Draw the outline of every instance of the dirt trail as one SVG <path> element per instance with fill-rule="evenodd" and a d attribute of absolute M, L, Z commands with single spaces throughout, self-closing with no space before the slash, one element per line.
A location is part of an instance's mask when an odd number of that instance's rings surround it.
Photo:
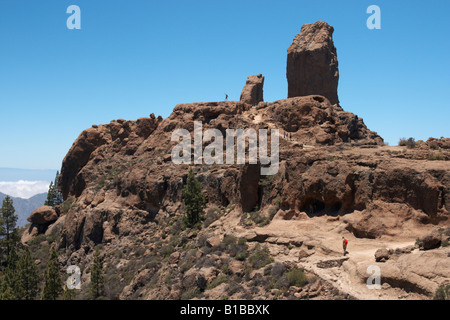
<path fill-rule="evenodd" d="M 248 230 L 237 226 L 234 232 L 248 238 L 251 242 L 253 238 L 260 243 L 263 238 L 264 243 L 268 246 L 277 261 L 295 263 L 300 267 L 315 274 L 322 279 L 332 284 L 336 289 L 357 299 L 364 300 L 385 299 L 394 300 L 403 298 L 408 299 L 417 299 L 422 297 L 414 293 L 406 293 L 398 288 L 385 287 L 381 289 L 372 289 L 367 286 L 367 279 L 374 273 L 367 268 L 371 266 L 381 266 L 375 262 L 374 253 L 381 248 L 393 249 L 410 247 L 414 245 L 415 237 L 406 238 L 402 237 L 379 239 L 366 239 L 356 238 L 344 228 L 343 222 L 331 222 L 323 217 L 297 221 L 289 220 L 273 220 L 267 227 Z M 342 235 L 350 241 L 347 248 L 348 253 L 344 257 L 342 246 Z M 293 243 L 298 245 L 288 250 L 280 249 Z M 299 259 L 302 250 L 309 256 Z"/>
<path fill-rule="evenodd" d="M 374 255 L 377 249 L 384 247 L 390 249 L 406 247 L 411 245 L 415 242 L 388 242 L 373 240 L 370 244 L 363 240 L 359 239 L 351 239 L 348 250 L 350 252 L 344 257 L 348 259 L 343 261 L 344 256 L 338 257 L 331 257 L 327 255 L 317 254 L 313 255 L 304 261 L 298 264 L 306 269 L 313 272 L 323 279 L 330 281 L 339 290 L 361 300 L 374 299 L 398 299 L 398 292 L 393 290 L 389 292 L 385 290 L 370 289 L 365 280 L 372 275 L 374 271 L 368 268 L 375 265 Z M 320 267 L 324 262 L 335 261 L 342 261 L 342 265 L 335 267 Z M 322 245 L 333 245 L 326 241 Z M 340 241 L 340 237 L 332 241 Z"/>

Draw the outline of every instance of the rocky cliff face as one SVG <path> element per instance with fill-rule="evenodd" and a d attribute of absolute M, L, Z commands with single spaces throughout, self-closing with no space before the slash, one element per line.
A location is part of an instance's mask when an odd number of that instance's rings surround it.
<path fill-rule="evenodd" d="M 252 128 L 256 130 L 266 128 L 276 128 L 292 135 L 292 140 L 281 140 L 281 163 L 290 163 L 296 159 L 293 171 L 284 174 L 291 176 L 301 172 L 302 164 L 303 145 L 320 146 L 331 146 L 335 144 L 374 145 L 380 144 L 382 140 L 377 134 L 367 129 L 361 119 L 330 104 L 328 100 L 320 96 L 307 96 L 277 101 L 273 103 L 260 103 L 256 109 L 245 103 L 231 101 L 177 105 L 169 118 L 165 119 L 143 118 L 136 121 L 114 121 L 107 125 L 96 126 L 83 132 L 67 154 L 61 170 L 60 187 L 65 200 L 72 198 L 87 208 L 99 208 L 103 202 L 122 208 L 141 210 L 143 214 L 153 218 L 161 211 L 174 207 L 174 212 L 180 209 L 181 197 L 181 189 L 185 181 L 188 169 L 188 165 L 176 165 L 171 160 L 172 149 L 177 143 L 171 141 L 172 132 L 176 129 L 187 129 L 193 138 L 194 121 L 202 121 L 203 130 L 216 128 L 225 135 L 228 128 Z M 209 202 L 225 206 L 234 203 L 245 211 L 250 211 L 263 201 L 258 184 L 261 178 L 260 171 L 251 168 L 259 165 L 204 165 L 199 178 L 203 184 Z M 88 236 L 91 232 L 73 231 L 68 234 Z M 67 242 L 81 244 L 85 240 L 74 237 Z M 297 193 L 297 186 L 287 192 L 287 194 Z M 289 203 L 290 207 L 295 208 L 295 203 Z M 291 155 L 292 150 L 298 151 Z"/>
<path fill-rule="evenodd" d="M 94 246 L 101 245 L 104 258 L 110 298 L 176 299 L 197 296 L 213 298 L 233 297 L 256 298 L 272 298 L 280 295 L 268 290 L 263 275 L 281 275 L 298 267 L 301 261 L 318 261 L 320 266 L 346 266 L 348 262 L 343 260 L 327 263 L 317 260 L 322 254 L 337 256 L 340 249 L 333 248 L 343 233 L 362 245 L 369 239 L 380 241 L 386 237 L 418 236 L 434 225 L 447 224 L 450 204 L 450 150 L 444 139 L 418 143 L 415 149 L 384 146 L 381 136 L 367 128 L 361 118 L 344 110 L 337 102 L 337 61 L 331 38 L 333 28 L 324 23 L 305 25 L 289 50 L 293 65 L 309 66 L 311 55 L 319 67 L 315 72 L 296 68 L 288 62 L 289 84 L 306 91 L 290 91 L 290 98 L 273 102 L 262 102 L 262 77 L 256 76 L 259 84 L 247 83 L 241 101 L 230 101 L 178 104 L 167 119 L 152 115 L 134 121 L 116 120 L 104 125 L 95 125 L 81 133 L 63 161 L 59 187 L 65 200 L 54 219 L 45 222 L 45 228 L 35 228 L 32 235 L 26 233 L 23 239 L 28 240 L 41 231 L 53 237 L 61 253 L 62 265 L 77 264 L 85 271 L 90 265 Z M 261 175 L 260 164 L 201 164 L 193 166 L 208 203 L 202 229 L 189 230 L 182 225 L 183 208 L 181 193 L 190 165 L 172 163 L 172 149 L 178 142 L 171 139 L 174 129 L 185 129 L 194 137 L 194 121 L 201 121 L 204 130 L 217 129 L 225 136 L 227 129 L 280 129 L 280 165 L 277 174 L 269 176 Z M 307 290 L 290 286 L 283 293 L 287 297 L 330 297 L 333 286 L 325 278 L 316 288 L 311 285 Z M 430 295 L 440 278 L 425 284 L 418 294 Z M 270 257 L 263 266 L 253 263 L 253 252 Z M 441 160 L 430 161 L 437 151 Z M 309 270 L 317 275 L 322 271 L 314 267 Z M 392 285 L 401 281 L 393 277 Z M 346 292 L 358 296 L 360 292 Z M 88 274 L 82 280 L 88 283 Z"/>
<path fill-rule="evenodd" d="M 322 95 L 328 98 L 332 104 L 339 104 L 337 92 L 339 76 L 337 55 L 332 36 L 334 31 L 333 27 L 322 21 L 315 22 L 317 23 L 303 25 L 300 33 L 296 35 L 292 43 L 288 49 L 287 62 L 288 97 L 304 96 L 313 94 Z"/>

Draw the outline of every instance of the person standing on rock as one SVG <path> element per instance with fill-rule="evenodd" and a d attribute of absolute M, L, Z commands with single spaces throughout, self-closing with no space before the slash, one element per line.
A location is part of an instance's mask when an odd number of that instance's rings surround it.
<path fill-rule="evenodd" d="M 348 253 L 347 250 L 348 241 L 344 236 L 342 237 L 343 241 L 343 246 L 344 256 Z"/>

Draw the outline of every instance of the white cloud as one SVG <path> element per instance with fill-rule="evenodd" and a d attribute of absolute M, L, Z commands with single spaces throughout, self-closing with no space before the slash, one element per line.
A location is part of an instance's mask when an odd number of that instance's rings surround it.
<path fill-rule="evenodd" d="M 13 197 L 17 197 L 27 199 L 37 194 L 47 192 L 49 187 L 50 182 L 44 181 L 30 181 L 21 180 L 14 182 L 5 182 L 0 181 L 0 192 L 8 195 Z"/>

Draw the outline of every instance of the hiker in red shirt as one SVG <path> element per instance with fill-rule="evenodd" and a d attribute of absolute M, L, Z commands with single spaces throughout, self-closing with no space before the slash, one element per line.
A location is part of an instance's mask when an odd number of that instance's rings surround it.
<path fill-rule="evenodd" d="M 345 256 L 347 252 L 346 248 L 347 249 L 348 240 L 343 236 L 342 238 L 343 240 L 343 244 L 344 256 Z"/>

